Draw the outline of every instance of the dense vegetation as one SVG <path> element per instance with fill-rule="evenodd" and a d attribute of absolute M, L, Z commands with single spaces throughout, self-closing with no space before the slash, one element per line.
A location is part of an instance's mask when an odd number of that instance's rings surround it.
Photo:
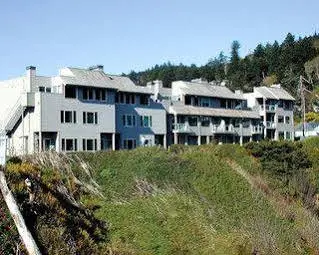
<path fill-rule="evenodd" d="M 210 81 L 216 80 L 217 81 L 227 80 L 229 88 L 236 89 L 241 89 L 245 91 L 251 91 L 253 87 L 262 84 L 269 85 L 275 83 L 280 83 L 294 95 L 296 95 L 299 83 L 299 78 L 302 74 L 314 83 L 311 87 L 318 85 L 319 77 L 319 35 L 317 34 L 310 36 L 296 38 L 292 34 L 288 33 L 284 41 L 280 44 L 276 41 L 272 43 L 258 44 L 251 54 L 243 57 L 240 56 L 240 42 L 234 41 L 231 46 L 230 56 L 227 56 L 222 52 L 216 57 L 209 60 L 205 65 L 199 66 L 194 65 L 187 66 L 182 64 L 176 65 L 170 63 L 170 62 L 155 66 L 147 70 L 138 72 L 132 71 L 129 75 L 130 78 L 139 84 L 146 84 L 146 82 L 158 79 L 163 81 L 165 87 L 169 87 L 172 81 L 179 80 L 189 80 L 202 77 Z"/>
<path fill-rule="evenodd" d="M 1 191 L 0 193 L 0 254 L 3 255 L 8 255 L 15 254 L 17 250 L 20 246 L 20 242 L 18 234 L 13 222 L 13 221 L 8 210 L 7 209 L 5 202 L 2 196 Z"/>
<path fill-rule="evenodd" d="M 302 143 L 265 141 L 261 143 L 250 143 L 243 147 L 235 145 L 174 146 L 168 151 L 157 148 L 141 148 L 131 151 L 80 153 L 71 155 L 45 154 L 26 159 L 21 163 L 9 164 L 6 175 L 29 226 L 44 254 L 136 254 L 319 254 L 319 235 L 318 202 L 319 178 L 319 139 L 310 139 Z M 23 182 L 26 177 L 30 178 L 36 187 L 35 203 L 28 203 L 28 195 Z"/>

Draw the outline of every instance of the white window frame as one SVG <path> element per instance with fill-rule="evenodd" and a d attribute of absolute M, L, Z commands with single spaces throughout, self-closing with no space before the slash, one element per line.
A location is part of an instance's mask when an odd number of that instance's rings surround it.
<path fill-rule="evenodd" d="M 147 128 L 152 127 L 153 121 L 152 115 L 141 115 L 140 118 L 140 126 L 143 127 Z M 145 120 L 145 119 L 148 118 L 148 121 L 146 125 Z"/>
<path fill-rule="evenodd" d="M 131 138 L 125 138 L 127 139 L 123 139 L 123 148 L 125 149 L 129 149 L 128 146 L 128 142 L 131 141 L 132 141 L 132 145 L 133 145 L 131 149 L 135 149 L 137 147 L 136 140 L 137 139 Z"/>
<path fill-rule="evenodd" d="M 122 115 L 122 125 L 125 127 L 135 127 L 136 125 L 136 116 L 131 114 L 126 114 Z M 128 125 L 128 120 L 130 116 L 131 120 L 131 125 Z"/>

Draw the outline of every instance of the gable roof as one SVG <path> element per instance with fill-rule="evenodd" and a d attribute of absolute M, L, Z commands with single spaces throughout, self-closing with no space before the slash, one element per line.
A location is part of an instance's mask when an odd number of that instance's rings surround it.
<path fill-rule="evenodd" d="M 280 87 L 270 87 L 262 86 L 260 87 L 256 87 L 254 88 L 254 92 L 256 92 L 261 95 L 260 96 L 264 97 L 268 99 L 274 99 L 278 100 L 280 99 L 287 100 L 291 100 L 295 101 L 295 98 L 290 95 L 286 90 Z"/>
<path fill-rule="evenodd" d="M 243 96 L 239 94 L 236 94 L 229 89 L 225 86 L 223 86 L 213 85 L 207 82 L 187 82 L 183 81 L 183 86 L 180 87 L 180 89 L 184 94 L 211 97 L 222 98 L 233 99 L 244 100 Z"/>
<path fill-rule="evenodd" d="M 254 111 L 244 110 L 226 109 L 218 108 L 198 107 L 186 105 L 181 105 L 179 106 L 170 106 L 169 109 L 169 113 L 173 114 L 188 115 L 209 116 L 225 117 L 244 118 L 256 119 L 260 119 L 260 116 L 258 112 Z"/>
<path fill-rule="evenodd" d="M 150 88 L 135 85 L 128 77 L 112 75 L 108 75 L 102 71 L 95 70 L 91 70 L 76 68 L 65 68 L 60 70 L 60 76 L 63 83 L 67 85 L 84 86 L 89 86 L 94 87 L 114 89 L 119 91 L 146 94 L 153 94 Z"/>

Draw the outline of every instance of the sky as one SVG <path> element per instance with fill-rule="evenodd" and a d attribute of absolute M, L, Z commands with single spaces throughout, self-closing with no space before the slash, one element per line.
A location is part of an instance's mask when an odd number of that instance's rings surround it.
<path fill-rule="evenodd" d="M 258 43 L 274 42 L 274 40 L 283 41 L 289 31 L 297 37 L 312 35 L 315 31 L 319 32 L 319 20 L 318 16 L 319 0 L 269 0 L 265 1 L 249 0 L 225 0 L 221 1 L 207 0 L 104 0 L 0 0 L 0 81 L 25 74 L 25 67 L 31 65 L 36 66 L 38 75 L 56 75 L 59 68 L 68 66 L 85 68 L 92 65 L 103 64 L 105 72 L 113 74 L 129 73 L 131 70 L 140 71 L 165 62 L 202 65 L 222 51 L 228 56 L 230 50 L 230 46 L 233 40 L 238 40 L 241 45 L 240 53 L 243 56 L 252 51 Z"/>

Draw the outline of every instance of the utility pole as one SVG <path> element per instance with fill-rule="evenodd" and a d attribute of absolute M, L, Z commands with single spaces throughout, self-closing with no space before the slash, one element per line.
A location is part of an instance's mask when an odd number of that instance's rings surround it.
<path fill-rule="evenodd" d="M 306 121 L 306 107 L 305 96 L 305 92 L 311 93 L 304 85 L 303 81 L 307 82 L 308 84 L 312 84 L 312 82 L 305 79 L 301 74 L 300 77 L 300 88 L 301 104 L 303 119 L 303 137 L 305 137 Z"/>

